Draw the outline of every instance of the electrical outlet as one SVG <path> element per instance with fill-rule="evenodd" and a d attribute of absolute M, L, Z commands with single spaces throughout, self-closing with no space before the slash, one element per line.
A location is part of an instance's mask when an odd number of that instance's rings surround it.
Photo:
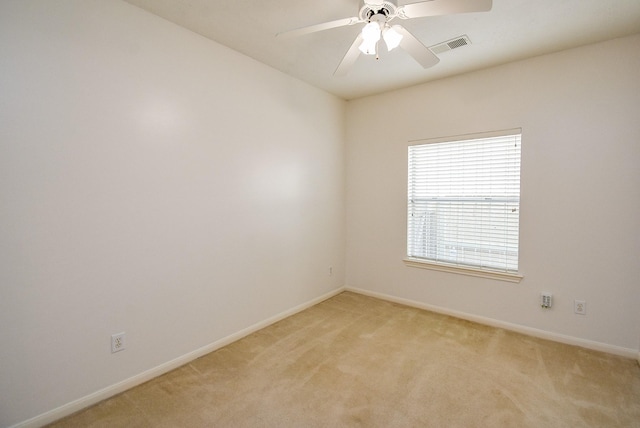
<path fill-rule="evenodd" d="M 540 302 L 541 306 L 543 309 L 547 309 L 551 308 L 552 304 L 552 294 L 550 293 L 542 292 L 540 298 Z"/>
<path fill-rule="evenodd" d="M 333 269 L 330 265 L 328 272 L 329 276 L 332 276 L 333 274 Z"/>
<path fill-rule="evenodd" d="M 586 315 L 586 301 L 582 300 L 574 300 L 574 313 L 582 315 Z"/>
<path fill-rule="evenodd" d="M 122 332 L 117 334 L 113 334 L 111 337 L 111 352 L 114 353 L 124 350 L 126 347 L 125 339 L 126 337 L 125 332 Z"/>

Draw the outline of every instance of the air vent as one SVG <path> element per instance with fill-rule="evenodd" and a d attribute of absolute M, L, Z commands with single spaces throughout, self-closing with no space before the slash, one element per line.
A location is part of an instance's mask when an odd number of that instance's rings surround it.
<path fill-rule="evenodd" d="M 440 54 L 457 48 L 471 44 L 470 39 L 465 35 L 463 35 L 451 40 L 435 45 L 430 47 L 430 50 L 435 54 Z"/>

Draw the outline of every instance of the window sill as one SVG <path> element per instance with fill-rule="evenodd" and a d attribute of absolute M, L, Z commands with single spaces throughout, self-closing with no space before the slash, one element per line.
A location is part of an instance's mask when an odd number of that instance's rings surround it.
<path fill-rule="evenodd" d="M 466 267 L 449 264 L 430 262 L 422 259 L 410 258 L 404 258 L 404 262 L 406 266 L 411 267 L 434 270 L 439 271 L 460 274 L 470 276 L 486 278 L 515 283 L 519 283 L 524 276 L 517 273 L 513 273 L 489 270 L 470 267 Z"/>

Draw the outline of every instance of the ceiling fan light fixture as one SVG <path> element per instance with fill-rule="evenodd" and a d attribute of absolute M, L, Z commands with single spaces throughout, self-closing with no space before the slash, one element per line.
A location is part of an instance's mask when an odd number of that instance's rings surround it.
<path fill-rule="evenodd" d="M 388 51 L 390 51 L 398 47 L 403 37 L 402 34 L 398 33 L 393 27 L 386 27 L 383 32 L 382 35 L 386 44 Z"/>
<path fill-rule="evenodd" d="M 389 25 L 393 19 L 410 19 L 462 13 L 482 12 L 491 10 L 494 0 L 423 0 L 419 1 L 398 6 L 398 0 L 359 0 L 359 15 L 348 18 L 344 18 L 305 27 L 277 34 L 283 37 L 290 37 L 358 24 L 366 24 L 350 46 L 334 73 L 335 76 L 344 76 L 355 63 L 361 53 L 368 55 L 374 55 L 378 59 L 378 44 L 380 39 L 384 38 L 388 52 L 399 46 L 425 69 L 433 66 L 439 62 L 436 52 L 426 46 L 402 25 Z M 449 50 L 458 47 L 448 45 L 451 41 L 446 43 Z"/>
<path fill-rule="evenodd" d="M 360 45 L 359 49 L 363 54 L 368 55 L 375 55 L 377 51 L 376 49 L 377 43 L 378 42 L 369 43 L 365 41 Z"/>
<path fill-rule="evenodd" d="M 381 37 L 381 33 L 380 24 L 377 22 L 370 22 L 364 26 L 361 34 L 363 41 L 359 48 L 361 52 L 368 55 L 372 55 L 376 54 L 376 46 Z"/>

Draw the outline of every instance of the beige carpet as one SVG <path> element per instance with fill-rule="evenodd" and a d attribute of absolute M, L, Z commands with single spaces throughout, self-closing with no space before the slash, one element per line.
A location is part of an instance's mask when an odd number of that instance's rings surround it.
<path fill-rule="evenodd" d="M 58 422 L 55 427 L 640 427 L 640 369 L 636 361 L 530 337 L 347 292 L 273 325 L 165 375 Z"/>

